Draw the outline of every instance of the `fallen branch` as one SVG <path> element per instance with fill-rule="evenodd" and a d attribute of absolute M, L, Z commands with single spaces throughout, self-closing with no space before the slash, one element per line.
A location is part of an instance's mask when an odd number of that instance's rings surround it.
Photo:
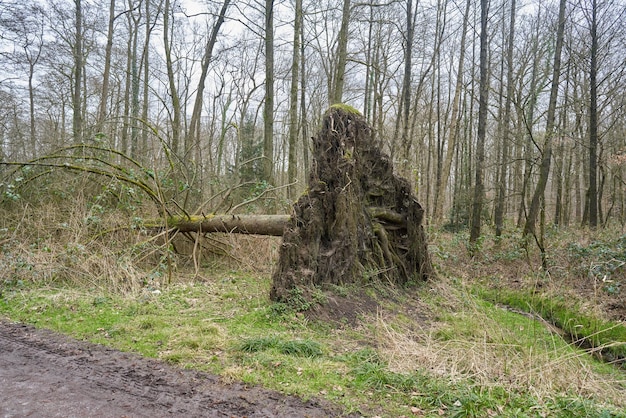
<path fill-rule="evenodd" d="M 291 215 L 213 215 L 209 216 L 171 217 L 167 221 L 167 227 L 175 231 L 182 232 L 213 233 L 215 232 L 282 236 L 285 226 L 291 219 Z M 143 226 L 148 229 L 164 229 L 164 224 L 162 220 L 154 220 L 144 222 Z"/>

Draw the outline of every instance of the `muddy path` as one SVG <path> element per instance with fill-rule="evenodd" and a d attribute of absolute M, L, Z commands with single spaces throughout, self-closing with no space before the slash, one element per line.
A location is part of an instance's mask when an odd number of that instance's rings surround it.
<path fill-rule="evenodd" d="M 304 401 L 262 388 L 245 386 L 241 384 L 222 384 L 218 377 L 201 372 L 179 369 L 155 360 L 72 339 L 50 331 L 0 320 L 0 418 L 17 417 L 254 417 L 323 417 L 342 416 L 341 410 L 320 401 Z"/>

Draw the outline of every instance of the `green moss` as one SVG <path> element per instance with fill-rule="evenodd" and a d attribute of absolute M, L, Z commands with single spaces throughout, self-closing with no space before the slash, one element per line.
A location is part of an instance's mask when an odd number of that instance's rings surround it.
<path fill-rule="evenodd" d="M 361 116 L 362 116 L 361 112 L 355 108 L 349 105 L 342 103 L 337 103 L 339 104 L 335 104 L 330 107 L 330 110 L 339 110 L 349 114 L 355 114 Z"/>

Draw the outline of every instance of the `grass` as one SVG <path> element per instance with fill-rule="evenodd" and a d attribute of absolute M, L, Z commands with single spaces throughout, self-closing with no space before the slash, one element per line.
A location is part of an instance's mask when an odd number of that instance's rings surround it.
<path fill-rule="evenodd" d="M 207 242 L 230 256 L 213 256 L 208 250 L 189 259 L 171 254 L 163 244 L 132 231 L 101 235 L 97 240 L 79 219 L 87 219 L 84 213 L 70 214 L 47 213 L 41 221 L 26 209 L 18 218 L 30 220 L 28 230 L 8 221 L 0 231 L 0 317 L 31 323 L 82 339 L 166 361 L 177 366 L 217 373 L 224 382 L 239 381 L 263 386 L 306 398 L 323 397 L 363 416 L 494 417 L 626 417 L 626 378 L 624 372 L 601 361 L 563 338 L 547 321 L 572 330 L 606 348 L 625 342 L 619 327 L 584 307 L 555 298 L 490 285 L 495 273 L 482 270 L 481 262 L 490 266 L 521 261 L 523 254 L 508 240 L 485 261 L 464 259 L 463 234 L 435 236 L 438 246 L 433 253 L 442 277 L 411 291 L 373 286 L 364 292 L 378 303 L 378 309 L 362 315 L 354 322 L 327 323 L 308 318 L 291 307 L 268 300 L 271 266 L 276 256 L 277 242 L 255 237 L 212 236 Z M 359 293 L 338 286 L 333 297 L 355 297 Z M 324 304 L 325 294 L 319 292 L 319 302 Z M 184 243 L 177 243 L 177 249 L 185 251 Z M 171 283 L 167 272 L 172 269 Z"/>
<path fill-rule="evenodd" d="M 78 338 L 161 359 L 180 366 L 220 374 L 225 381 L 239 381 L 261 385 L 306 398 L 323 397 L 342 405 L 347 412 L 357 412 L 367 416 L 399 416 L 411 414 L 429 416 L 570 416 L 621 416 L 618 408 L 625 407 L 624 375 L 550 333 L 542 323 L 497 307 L 474 294 L 460 282 L 441 282 L 424 291 L 433 321 L 419 324 L 399 311 L 401 307 L 389 302 L 356 329 L 338 328 L 310 321 L 293 311 L 275 308 L 266 297 L 270 284 L 267 276 L 224 271 L 211 278 L 173 285 L 158 292 L 148 290 L 124 295 L 77 289 L 73 286 L 4 285 L 0 302 L 0 315 L 63 332 Z"/>
<path fill-rule="evenodd" d="M 526 312 L 534 314 L 564 331 L 566 338 L 570 340 L 575 344 L 595 352 L 600 352 L 610 359 L 626 359 L 626 326 L 619 322 L 604 319 L 585 313 L 578 304 L 567 301 L 562 297 L 533 294 L 533 292 L 525 290 L 518 291 L 485 289 L 477 288 L 478 294 L 487 300 Z"/>

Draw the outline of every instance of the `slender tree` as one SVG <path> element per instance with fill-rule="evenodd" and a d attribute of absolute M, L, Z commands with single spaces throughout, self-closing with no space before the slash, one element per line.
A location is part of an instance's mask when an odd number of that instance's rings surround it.
<path fill-rule="evenodd" d="M 224 0 L 221 8 L 206 43 L 201 65 L 201 73 L 198 82 L 192 114 L 189 126 L 189 130 L 186 137 L 185 152 L 188 152 L 192 146 L 199 146 L 200 121 L 202 110 L 205 86 L 210 64 L 211 64 L 214 50 L 218 37 L 220 29 L 224 22 L 231 0 Z"/>
<path fill-rule="evenodd" d="M 96 130 L 101 132 L 107 113 L 107 105 L 109 98 L 109 89 L 111 70 L 111 66 L 113 43 L 115 15 L 115 8 L 116 0 L 110 0 L 107 31 L 107 42 L 105 48 L 105 52 L 104 67 L 102 77 L 102 83 L 100 101 L 96 125 Z"/>
<path fill-rule="evenodd" d="M 445 157 L 442 168 L 439 186 L 435 196 L 433 215 L 433 220 L 437 222 L 441 221 L 443 214 L 443 209 L 445 197 L 445 190 L 447 188 L 453 161 L 459 132 L 459 114 L 462 90 L 463 90 L 463 70 L 465 58 L 466 37 L 471 1 L 467 0 L 465 6 L 463 17 L 457 72 L 457 76 L 454 91 L 450 120 L 450 124 L 448 128 L 448 142 Z"/>
<path fill-rule="evenodd" d="M 274 0 L 266 0 L 265 5 L 265 92 L 263 118 L 264 120 L 263 173 L 264 180 L 270 184 L 274 183 L 273 173 L 274 167 L 274 138 L 273 134 L 274 128 L 274 34 Z"/>
<path fill-rule="evenodd" d="M 488 58 L 488 35 L 487 31 L 489 6 L 489 0 L 481 0 L 481 16 L 480 51 L 479 64 L 480 68 L 479 95 L 478 127 L 476 144 L 475 163 L 475 172 L 474 193 L 472 203 L 470 239 L 470 243 L 472 247 L 476 244 L 481 232 L 481 217 L 484 198 L 484 169 L 485 147 L 489 81 Z"/>
<path fill-rule="evenodd" d="M 82 88 L 83 68 L 84 64 L 83 59 L 83 30 L 82 25 L 83 21 L 82 6 L 81 0 L 74 0 L 75 10 L 75 33 L 73 49 L 74 60 L 73 77 L 73 83 L 72 106 L 73 110 L 72 131 L 75 142 L 80 142 L 82 139 L 83 128 L 82 107 Z"/>
<path fill-rule="evenodd" d="M 171 135 L 170 147 L 175 154 L 179 153 L 181 133 L 181 119 L 182 115 L 180 99 L 175 78 L 175 71 L 172 58 L 172 47 L 170 38 L 173 33 L 173 25 L 169 22 L 172 15 L 172 6 L 170 0 L 165 0 L 163 16 L 163 35 L 164 51 L 170 98 L 172 106 Z"/>
<path fill-rule="evenodd" d="M 552 140 L 554 136 L 555 119 L 558 90 L 561 72 L 561 55 L 563 47 L 565 26 L 565 12 L 567 0 L 560 0 L 557 32 L 550 95 L 548 106 L 545 137 L 543 146 L 539 177 L 531 202 L 523 232 L 524 235 L 535 234 L 535 229 L 536 223 L 544 197 L 549 175 L 552 155 Z"/>
<path fill-rule="evenodd" d="M 590 33 L 591 41 L 590 60 L 589 77 L 590 87 L 589 118 L 589 160 L 588 164 L 589 188 L 587 193 L 588 205 L 588 214 L 589 226 L 594 229 L 598 224 L 598 199 L 597 176 L 598 169 L 597 164 L 598 138 L 598 112 L 597 95 L 598 83 L 597 79 L 598 65 L 598 61 L 597 0 L 591 0 L 591 12 Z"/>
<path fill-rule="evenodd" d="M 496 229 L 495 233 L 497 237 L 501 236 L 504 225 L 506 198 L 507 190 L 506 186 L 509 161 L 509 144 L 511 141 L 511 108 L 514 84 L 513 75 L 513 60 L 515 33 L 516 11 L 516 0 L 511 0 L 509 28 L 509 34 L 507 43 L 506 62 L 507 69 L 506 84 L 506 94 L 504 107 L 501 134 L 502 132 L 501 152 L 500 165 L 499 169 L 494 219 Z"/>
<path fill-rule="evenodd" d="M 293 48 L 291 75 L 291 79 L 289 107 L 288 162 L 288 183 L 292 184 L 288 189 L 288 198 L 293 199 L 295 196 L 295 182 L 297 178 L 297 142 L 299 130 L 298 115 L 298 91 L 300 72 L 300 42 L 303 12 L 302 5 L 302 0 L 296 0 L 295 5 L 294 27 Z"/>
<path fill-rule="evenodd" d="M 348 37 L 350 18 L 350 10 L 351 4 L 350 0 L 343 0 L 341 25 L 338 36 L 337 45 L 337 51 L 335 56 L 336 62 L 334 69 L 333 77 L 331 86 L 331 90 L 329 93 L 329 101 L 330 105 L 342 102 L 344 84 L 345 80 L 345 74 L 347 62 L 347 53 Z"/>

